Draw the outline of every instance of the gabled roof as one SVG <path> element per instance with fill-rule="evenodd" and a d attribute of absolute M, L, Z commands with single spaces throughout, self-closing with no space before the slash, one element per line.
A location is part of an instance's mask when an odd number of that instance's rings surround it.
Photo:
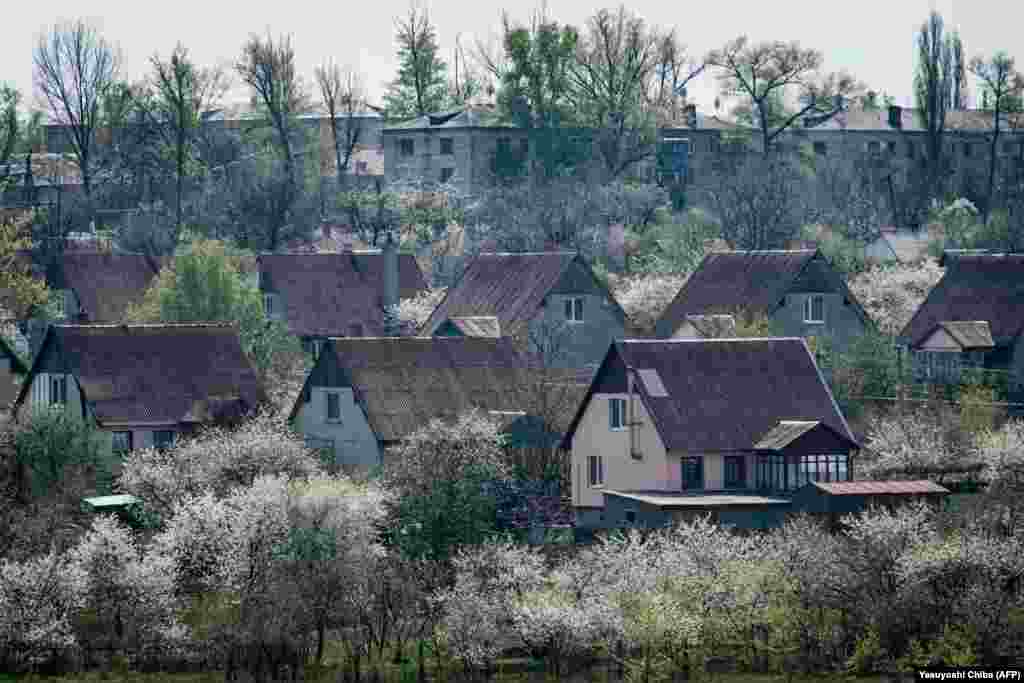
<path fill-rule="evenodd" d="M 86 321 L 94 323 L 114 323 L 122 320 L 130 305 L 139 303 L 159 270 L 166 263 L 166 259 L 155 259 L 139 254 L 104 251 L 66 251 L 60 256 L 48 278 L 51 287 L 73 289 L 78 299 Z"/>
<path fill-rule="evenodd" d="M 973 321 L 987 321 L 994 346 L 1010 345 L 1024 327 L 1024 254 L 951 253 L 947 252 L 942 259 L 947 271 L 927 297 L 899 336 L 900 343 L 915 347 L 931 334 L 940 322 Z"/>
<path fill-rule="evenodd" d="M 24 401 L 42 361 L 51 348 L 80 387 L 85 401 L 100 424 L 121 423 L 147 423 L 176 424 L 187 421 L 220 419 L 222 409 L 234 414 L 254 408 L 264 399 L 263 389 L 255 371 L 242 350 L 236 327 L 230 324 L 196 323 L 190 324 L 117 325 L 55 325 L 50 327 L 32 368 L 23 385 L 15 406 Z"/>
<path fill-rule="evenodd" d="M 766 450 L 781 451 L 801 440 L 801 438 L 808 434 L 824 432 L 825 439 L 854 448 L 859 448 L 858 444 L 826 424 L 816 421 L 780 420 L 778 424 L 762 437 L 753 447 L 758 450 Z M 816 443 L 822 443 L 820 437 Z"/>
<path fill-rule="evenodd" d="M 514 334 L 520 326 L 534 318 L 541 306 L 544 299 L 574 265 L 582 269 L 604 290 L 611 301 L 615 301 L 611 293 L 594 277 L 591 269 L 579 255 L 573 252 L 535 252 L 531 253 L 481 253 L 471 262 L 458 282 L 451 288 L 422 328 L 425 334 L 432 334 L 446 319 L 493 315 L 497 320 L 502 334 Z M 624 321 L 626 315 L 619 309 Z"/>
<path fill-rule="evenodd" d="M 935 326 L 944 330 L 960 345 L 963 350 L 990 349 L 995 346 L 988 321 L 942 321 Z"/>
<path fill-rule="evenodd" d="M 393 441 L 405 437 L 435 418 L 449 420 L 473 406 L 485 411 L 513 412 L 521 410 L 516 389 L 522 387 L 525 378 L 522 359 L 508 339 L 461 337 L 443 337 L 367 338 L 330 338 L 316 364 L 334 363 L 353 388 L 379 441 Z M 301 406 L 303 399 L 300 394 L 292 411 L 293 417 Z M 307 380 L 307 385 L 317 373 L 315 368 Z"/>
<path fill-rule="evenodd" d="M 812 482 L 808 484 L 834 496 L 851 495 L 891 495 L 924 494 L 950 494 L 949 490 L 929 480 L 910 480 L 870 481 L 864 480 L 862 481 L 834 482 Z"/>
<path fill-rule="evenodd" d="M 466 317 L 449 318 L 449 322 L 465 336 L 480 337 L 501 337 L 500 324 L 496 316 L 470 316 Z"/>
<path fill-rule="evenodd" d="M 503 117 L 494 106 L 478 105 L 431 114 L 393 123 L 384 127 L 385 132 L 393 131 L 468 128 L 521 128 L 508 119 Z"/>
<path fill-rule="evenodd" d="M 743 311 L 749 314 L 769 315 L 779 306 L 798 278 L 813 260 L 820 261 L 831 273 L 833 282 L 858 310 L 865 324 L 870 324 L 870 319 L 848 289 L 843 279 L 816 249 L 797 250 L 733 251 L 714 251 L 707 254 L 662 315 L 656 326 L 656 335 L 663 338 L 671 336 L 689 315 Z"/>
<path fill-rule="evenodd" d="M 751 450 L 782 421 L 819 422 L 856 445 L 856 440 L 839 409 L 804 340 L 799 338 L 747 338 L 716 340 L 624 340 L 612 344 L 571 425 L 564 443 L 568 445 L 596 387 L 617 377 L 624 377 L 625 368 L 656 370 L 666 396 L 657 396 L 646 383 L 645 373 L 637 372 L 635 386 L 666 448 L 698 453 Z M 625 392 L 625 378 L 620 389 Z"/>
<path fill-rule="evenodd" d="M 295 334 L 301 336 L 336 336 L 349 334 L 353 325 L 360 324 L 366 335 L 380 335 L 384 333 L 383 295 L 384 283 L 384 255 L 378 250 L 361 252 L 305 254 L 263 254 L 257 257 L 264 288 L 282 295 L 288 328 Z M 399 254 L 399 298 L 411 298 L 428 287 L 414 255 Z"/>

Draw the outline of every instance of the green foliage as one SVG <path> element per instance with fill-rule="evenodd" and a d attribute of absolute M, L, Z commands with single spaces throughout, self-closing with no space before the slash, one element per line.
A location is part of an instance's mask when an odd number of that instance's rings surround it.
<path fill-rule="evenodd" d="M 908 382 L 907 368 L 901 368 L 898 351 L 891 337 L 869 330 L 852 341 L 844 353 L 829 347 L 827 339 L 817 339 L 815 351 L 821 365 L 830 371 L 830 383 L 833 394 L 843 411 L 849 416 L 858 416 L 861 411 L 861 397 L 866 396 L 886 397 L 894 395 L 896 388 Z"/>
<path fill-rule="evenodd" d="M 638 249 L 630 264 L 634 270 L 644 273 L 674 273 L 685 274 L 692 273 L 706 254 L 706 241 L 716 238 L 719 234 L 718 226 L 703 211 L 692 209 L 681 215 L 660 216 L 661 220 L 646 230 L 638 240 Z"/>
<path fill-rule="evenodd" d="M 57 488 L 68 486 L 73 475 L 68 469 L 77 466 L 90 467 L 95 474 L 97 488 L 102 494 L 109 490 L 111 460 L 109 449 L 104 448 L 102 435 L 88 422 L 73 415 L 62 406 L 34 409 L 24 424 L 20 425 L 15 433 L 15 456 L 17 461 L 29 470 L 33 487 L 37 495 L 43 495 Z"/>
<path fill-rule="evenodd" d="M 406 18 L 398 22 L 396 36 L 399 71 L 384 97 L 384 104 L 389 116 L 393 118 L 410 118 L 440 111 L 448 104 L 447 81 L 447 66 L 441 58 L 435 27 L 430 21 L 426 11 L 412 8 Z"/>
<path fill-rule="evenodd" d="M 846 664 L 847 672 L 855 674 L 866 674 L 876 671 L 883 655 L 879 631 L 874 627 L 869 627 L 856 641 L 854 652 Z"/>
<path fill-rule="evenodd" d="M 145 295 L 140 305 L 129 310 L 128 319 L 140 322 L 185 322 L 218 321 L 237 323 L 242 346 L 258 370 L 263 374 L 273 370 L 281 356 L 302 354 L 298 340 L 289 333 L 284 323 L 266 317 L 260 292 L 241 272 L 243 253 L 234 251 L 221 242 L 199 239 L 179 249 L 171 266 L 163 269 Z"/>
<path fill-rule="evenodd" d="M 803 226 L 802 233 L 803 239 L 815 241 L 818 247 L 834 267 L 845 276 L 852 276 L 863 272 L 868 265 L 864 257 L 864 245 L 835 231 L 828 231 L 823 233 L 814 226 Z"/>
<path fill-rule="evenodd" d="M 574 64 L 579 36 L 577 30 L 569 25 L 561 26 L 556 22 L 539 16 L 531 29 L 517 24 L 514 26 L 506 15 L 503 19 L 503 46 L 508 67 L 502 75 L 498 103 L 502 113 L 520 125 L 529 125 L 535 122 L 541 127 L 557 130 L 561 125 L 569 125 L 573 120 L 573 113 L 568 98 L 571 89 L 570 74 Z M 523 101 L 526 105 L 525 111 L 518 108 Z"/>

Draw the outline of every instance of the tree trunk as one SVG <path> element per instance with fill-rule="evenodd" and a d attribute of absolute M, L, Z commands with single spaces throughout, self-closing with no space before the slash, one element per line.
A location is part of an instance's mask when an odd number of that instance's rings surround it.
<path fill-rule="evenodd" d="M 986 201 L 983 209 L 982 224 L 987 225 L 991 214 L 995 193 L 995 178 L 997 163 L 997 145 L 1000 132 L 999 121 L 1000 111 L 998 98 L 997 100 L 994 115 L 994 128 L 990 150 L 989 171 L 987 194 Z"/>
<path fill-rule="evenodd" d="M 325 635 L 326 627 L 324 620 L 320 619 L 317 625 L 317 638 L 316 663 L 318 667 L 322 665 L 325 646 Z"/>

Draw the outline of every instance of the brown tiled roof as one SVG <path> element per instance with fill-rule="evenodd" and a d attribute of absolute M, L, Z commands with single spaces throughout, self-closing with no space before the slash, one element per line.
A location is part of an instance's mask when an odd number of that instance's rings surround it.
<path fill-rule="evenodd" d="M 436 418 L 449 420 L 473 406 L 486 411 L 517 411 L 523 406 L 517 405 L 515 388 L 523 385 L 522 361 L 509 340 L 465 337 L 416 337 L 412 338 L 342 338 L 330 340 L 337 362 L 354 384 L 356 393 L 378 438 L 385 441 L 401 439 Z"/>
<path fill-rule="evenodd" d="M 578 256 L 572 252 L 537 252 L 533 253 L 481 253 L 472 261 L 459 281 L 453 286 L 422 328 L 427 333 L 432 334 L 446 319 L 479 316 L 495 316 L 503 334 L 514 334 L 517 329 L 535 316 L 545 298 Z"/>
<path fill-rule="evenodd" d="M 304 254 L 264 254 L 259 257 L 260 270 L 266 287 L 281 295 L 289 329 L 299 336 L 333 336 L 348 335 L 354 324 L 361 324 L 366 335 L 380 335 L 384 333 L 383 303 L 384 255 L 378 251 Z M 428 287 L 414 255 L 399 253 L 399 298 L 411 298 Z"/>
<path fill-rule="evenodd" d="M 797 338 L 749 338 L 724 340 L 625 340 L 613 344 L 569 430 L 570 439 L 596 385 L 610 377 L 621 376 L 623 363 L 635 369 L 656 369 L 668 396 L 654 396 L 644 384 L 643 374 L 638 373 L 637 389 L 666 448 L 698 453 L 705 452 L 750 450 L 781 421 L 818 421 L 850 441 L 856 441 L 822 377 L 804 340 Z"/>
<path fill-rule="evenodd" d="M 816 254 L 816 250 L 782 250 L 778 251 L 717 251 L 708 253 L 662 315 L 656 326 L 656 334 L 661 337 L 667 337 L 674 333 L 689 315 L 703 315 L 713 313 L 731 313 L 741 310 L 750 313 L 770 314 L 778 305 L 803 269 Z"/>
<path fill-rule="evenodd" d="M 63 254 L 57 264 L 57 270 L 50 278 L 52 287 L 73 289 L 79 300 L 87 321 L 97 323 L 121 322 L 130 304 L 140 302 L 149 286 L 163 264 L 163 260 L 152 260 L 140 254 L 109 252 L 68 251 Z"/>
<path fill-rule="evenodd" d="M 173 424 L 190 421 L 203 421 L 230 412 L 252 409 L 263 400 L 264 394 L 258 376 L 242 350 L 236 327 L 229 324 L 197 324 L 113 325 L 56 325 L 51 327 L 37 359 L 43 358 L 48 345 L 53 344 L 84 393 L 85 399 L 100 423 L 132 423 L 151 422 Z M 19 404 L 25 399 L 32 377 L 38 370 L 34 367 L 19 396 Z"/>
<path fill-rule="evenodd" d="M 920 494 L 949 494 L 949 490 L 929 480 L 909 480 L 905 481 L 894 480 L 890 481 L 859 481 L 837 482 L 814 482 L 810 484 L 822 490 L 831 495 L 897 495 Z"/>
<path fill-rule="evenodd" d="M 955 254 L 947 252 L 943 260 L 946 270 L 944 276 L 932 290 L 899 336 L 899 342 L 914 347 L 934 330 L 937 323 L 952 321 L 988 321 L 993 342 L 997 347 L 1011 344 L 1024 328 L 1024 254 L 995 254 L 967 253 Z"/>
<path fill-rule="evenodd" d="M 470 317 L 451 318 L 450 320 L 453 325 L 466 336 L 479 337 L 497 337 L 501 336 L 500 324 L 498 320 L 495 316 L 472 316 Z"/>

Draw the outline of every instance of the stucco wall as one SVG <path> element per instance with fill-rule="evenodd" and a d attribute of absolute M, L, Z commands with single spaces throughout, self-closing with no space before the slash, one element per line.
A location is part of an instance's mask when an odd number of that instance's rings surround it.
<path fill-rule="evenodd" d="M 853 305 L 844 304 L 843 295 L 836 293 L 823 293 L 824 323 L 804 323 L 804 302 L 811 294 L 801 292 L 786 295 L 784 306 L 779 307 L 773 314 L 770 321 L 776 334 L 788 336 L 828 338 L 836 350 L 846 350 L 855 339 L 864 334 L 865 326 Z"/>
<path fill-rule="evenodd" d="M 642 459 L 634 459 L 629 452 L 629 430 L 611 430 L 609 424 L 609 398 L 627 398 L 627 394 L 594 394 L 575 432 L 572 447 L 572 498 L 574 507 L 602 507 L 605 502 L 603 488 L 630 490 L 678 490 L 680 486 L 680 474 L 678 462 L 671 464 L 661 441 L 647 412 L 638 396 L 633 397 L 635 418 L 642 423 L 634 428 L 635 447 L 642 455 Z M 588 455 L 603 455 L 604 487 L 589 487 Z"/>
<path fill-rule="evenodd" d="M 302 403 L 295 416 L 295 427 L 305 438 L 329 440 L 333 443 L 336 463 L 344 467 L 368 468 L 381 463 L 381 449 L 361 407 L 354 401 L 352 388 L 331 388 L 310 386 L 310 401 Z M 340 420 L 327 422 L 327 392 L 337 392 L 340 396 Z"/>

